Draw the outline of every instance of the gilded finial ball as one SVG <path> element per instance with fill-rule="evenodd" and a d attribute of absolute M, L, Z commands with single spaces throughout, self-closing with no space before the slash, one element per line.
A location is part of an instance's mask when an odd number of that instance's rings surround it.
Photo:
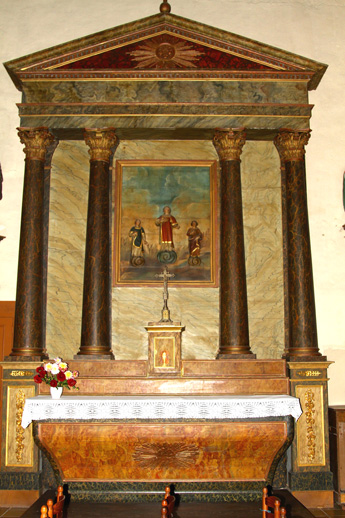
<path fill-rule="evenodd" d="M 165 0 L 160 6 L 160 12 L 166 14 L 171 12 L 171 7 L 169 3 Z"/>

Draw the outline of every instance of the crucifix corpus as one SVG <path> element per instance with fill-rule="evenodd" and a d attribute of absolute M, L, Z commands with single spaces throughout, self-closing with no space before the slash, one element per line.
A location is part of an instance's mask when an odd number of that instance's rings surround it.
<path fill-rule="evenodd" d="M 166 265 L 162 273 L 158 274 L 155 275 L 156 278 L 162 278 L 163 280 L 163 287 L 164 285 L 163 294 L 163 303 L 164 301 L 162 312 L 162 317 L 160 321 L 162 323 L 171 323 L 172 321 L 170 317 L 170 311 L 168 307 L 168 280 L 171 278 L 175 277 L 175 274 L 169 273 L 168 267 Z"/>

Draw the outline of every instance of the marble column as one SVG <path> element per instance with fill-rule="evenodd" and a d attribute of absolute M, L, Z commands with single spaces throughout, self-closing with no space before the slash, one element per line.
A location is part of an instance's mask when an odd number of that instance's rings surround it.
<path fill-rule="evenodd" d="M 47 357 L 44 344 L 44 213 L 44 169 L 47 150 L 54 142 L 54 138 L 47 128 L 42 127 L 38 128 L 19 128 L 19 138 L 25 146 L 24 152 L 26 156 L 25 165 L 19 256 L 13 347 L 10 357 L 27 360 L 41 360 Z"/>
<path fill-rule="evenodd" d="M 114 359 L 111 347 L 111 219 L 110 215 L 111 207 L 111 179 L 109 163 L 117 139 L 114 128 L 85 130 L 84 138 L 89 147 L 90 161 L 90 173 L 85 262 L 82 319 L 81 344 L 77 359 L 82 356 L 86 359 L 103 358 Z"/>
<path fill-rule="evenodd" d="M 274 142 L 280 155 L 285 172 L 286 206 L 286 224 L 288 295 L 289 343 L 284 355 L 291 360 L 312 360 L 316 358 L 323 359 L 318 349 L 316 320 L 309 227 L 307 200 L 305 162 L 305 146 L 308 142 L 310 137 L 310 130 L 300 131 L 282 129 L 276 137 Z"/>
<path fill-rule="evenodd" d="M 221 169 L 220 220 L 220 344 L 218 358 L 255 358 L 250 349 L 249 340 L 245 258 L 242 205 L 240 157 L 246 137 L 244 129 L 222 129 L 216 131 L 213 142 L 219 156 Z"/>

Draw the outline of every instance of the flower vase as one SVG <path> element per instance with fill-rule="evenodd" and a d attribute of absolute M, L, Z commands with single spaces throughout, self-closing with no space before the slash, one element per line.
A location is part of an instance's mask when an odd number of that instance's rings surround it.
<path fill-rule="evenodd" d="M 50 387 L 50 392 L 52 400 L 53 399 L 60 399 L 61 396 L 63 391 L 63 387 Z"/>

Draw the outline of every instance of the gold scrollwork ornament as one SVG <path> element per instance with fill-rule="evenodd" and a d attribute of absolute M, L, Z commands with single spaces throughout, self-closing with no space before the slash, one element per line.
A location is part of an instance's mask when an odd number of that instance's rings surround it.
<path fill-rule="evenodd" d="M 23 390 L 18 390 L 16 397 L 16 440 L 15 438 L 16 444 L 16 458 L 18 463 L 22 462 L 23 457 L 24 445 L 24 430 L 21 424 L 25 401 L 25 394 Z"/>
<path fill-rule="evenodd" d="M 10 374 L 11 377 L 26 377 L 24 376 L 32 377 L 33 375 L 34 374 L 30 371 L 12 370 Z"/>
<path fill-rule="evenodd" d="M 315 442 L 316 436 L 314 427 L 315 421 L 314 417 L 315 411 L 315 406 L 314 402 L 315 400 L 313 391 L 310 389 L 308 389 L 305 394 L 304 398 L 305 406 L 306 412 L 305 410 L 306 426 L 307 424 L 306 432 L 308 452 L 308 458 L 311 463 L 315 459 L 316 441 Z"/>

